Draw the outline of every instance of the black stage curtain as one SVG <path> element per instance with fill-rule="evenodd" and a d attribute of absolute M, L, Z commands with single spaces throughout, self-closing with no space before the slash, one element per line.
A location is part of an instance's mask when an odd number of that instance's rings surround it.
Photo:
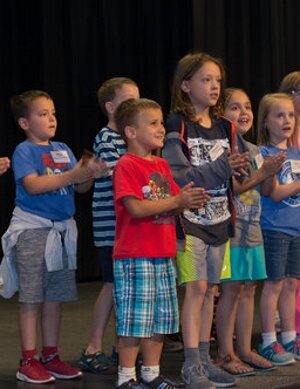
<path fill-rule="evenodd" d="M 96 90 L 105 79 L 115 76 L 129 76 L 139 84 L 142 96 L 154 99 L 161 103 L 166 115 L 169 107 L 170 87 L 174 68 L 179 58 L 189 51 L 201 50 L 223 59 L 227 72 L 227 85 L 245 88 L 251 96 L 255 108 L 261 96 L 265 93 L 276 90 L 282 76 L 291 71 L 300 69 L 299 62 L 300 51 L 297 45 L 300 35 L 298 23 L 300 15 L 300 2 L 295 0 L 82 0 L 9 0 L 0 4 L 0 40 L 1 44 L 0 73 L 0 119 L 1 131 L 0 156 L 11 156 L 16 144 L 23 140 L 23 135 L 13 123 L 9 107 L 9 97 L 28 89 L 42 89 L 48 91 L 55 101 L 58 117 L 58 130 L 56 139 L 66 142 L 79 158 L 84 148 L 91 149 L 95 134 L 106 121 L 99 111 L 96 98 Z M 99 277 L 99 268 L 92 238 L 91 215 L 91 193 L 76 197 L 77 210 L 76 217 L 79 229 L 78 266 L 78 280 L 84 280 Z M 14 189 L 13 176 L 10 172 L 0 177 L 0 233 L 2 234 L 8 226 L 14 204 Z"/>

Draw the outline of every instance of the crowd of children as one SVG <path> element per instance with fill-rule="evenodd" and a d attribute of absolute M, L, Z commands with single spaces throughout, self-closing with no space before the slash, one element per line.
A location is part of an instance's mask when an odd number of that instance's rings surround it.
<path fill-rule="evenodd" d="M 68 145 L 53 140 L 57 126 L 54 103 L 49 93 L 32 89 L 11 98 L 11 107 L 16 124 L 25 132 L 26 140 L 17 146 L 11 159 L 0 157 L 0 174 L 6 173 L 12 163 L 16 189 L 15 206 L 9 227 L 2 238 L 4 256 L 0 271 L 5 285 L 4 263 L 16 273 L 19 296 L 19 324 L 22 358 L 16 377 L 20 381 L 42 384 L 61 379 L 76 379 L 82 377 L 82 371 L 61 360 L 58 346 L 62 303 L 75 300 L 77 296 L 75 279 L 77 231 L 74 215 L 75 211 L 74 192 L 84 193 L 93 187 L 92 209 L 94 241 L 99 256 L 103 286 L 95 303 L 87 346 L 80 355 L 80 368 L 99 374 L 117 374 L 116 388 L 172 389 L 183 386 L 189 389 L 210 389 L 235 386 L 235 378 L 293 363 L 300 358 L 300 228 L 297 215 L 300 205 L 300 71 L 289 73 L 282 81 L 278 93 L 267 94 L 260 100 L 257 118 L 257 146 L 243 138 L 254 127 L 251 100 L 243 89 L 225 87 L 225 73 L 222 61 L 205 53 L 186 54 L 177 64 L 173 80 L 170 112 L 165 123 L 160 105 L 155 101 L 140 97 L 138 85 L 127 77 L 117 77 L 105 81 L 98 90 L 98 103 L 109 122 L 95 137 L 92 153 L 85 153 L 78 162 Z M 184 348 L 184 360 L 181 372 L 182 383 L 178 384 L 160 374 L 160 363 L 164 336 L 179 332 L 180 323 Z M 259 280 L 263 281 L 260 303 L 262 341 L 257 352 L 252 349 L 252 331 L 256 285 Z M 115 320 L 116 340 L 112 355 L 104 354 L 103 338 L 111 313 Z M 216 311 L 218 354 L 214 362 L 210 355 L 210 340 L 214 308 L 214 298 L 219 288 L 220 295 Z M 176 287 L 184 287 L 184 300 L 179 311 Z M 279 339 L 275 329 L 275 314 L 278 309 L 282 333 Z M 41 326 L 41 351 L 37 350 L 37 324 Z M 224 274 L 224 257 L 229 271 Z"/>

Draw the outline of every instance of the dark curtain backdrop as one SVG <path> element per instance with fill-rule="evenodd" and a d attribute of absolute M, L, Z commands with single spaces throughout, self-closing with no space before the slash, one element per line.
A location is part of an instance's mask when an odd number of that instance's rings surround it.
<path fill-rule="evenodd" d="M 300 4 L 298 0 L 108 0 L 8 0 L 0 5 L 0 121 L 1 131 L 0 156 L 11 156 L 16 144 L 23 140 L 23 134 L 14 126 L 9 107 L 9 97 L 28 89 L 44 89 L 52 95 L 56 105 L 58 116 L 58 130 L 56 138 L 67 143 L 79 159 L 83 148 L 91 148 L 95 134 L 105 123 L 105 119 L 99 111 L 96 98 L 96 90 L 105 79 L 115 76 L 129 76 L 139 84 L 142 96 L 154 99 L 161 103 L 166 115 L 169 107 L 170 87 L 174 68 L 179 58 L 190 51 L 201 50 L 223 59 L 227 72 L 227 85 L 245 88 L 253 100 L 254 110 L 263 94 L 277 89 L 281 78 L 288 72 L 300 69 L 299 30 Z M 91 215 L 91 193 L 76 197 L 77 210 L 76 217 L 79 229 L 78 266 L 78 280 L 84 280 L 98 277 L 100 273 L 92 238 Z M 4 232 L 9 223 L 14 204 L 14 189 L 13 176 L 10 172 L 0 177 L 0 234 Z"/>

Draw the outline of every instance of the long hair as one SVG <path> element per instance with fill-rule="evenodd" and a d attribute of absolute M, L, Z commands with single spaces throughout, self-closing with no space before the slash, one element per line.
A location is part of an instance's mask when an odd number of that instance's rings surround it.
<path fill-rule="evenodd" d="M 292 103 L 295 111 L 295 105 L 293 99 L 289 94 L 285 93 L 275 93 L 269 94 L 264 95 L 259 104 L 257 121 L 257 125 L 258 145 L 268 145 L 271 143 L 270 138 L 270 132 L 266 125 L 266 119 L 269 113 L 271 108 L 274 104 L 279 103 L 283 100 L 288 100 Z M 291 137 L 287 142 L 288 146 L 296 147 L 297 143 L 298 133 L 298 124 L 297 117 L 295 114 L 295 124 L 294 131 Z"/>
<path fill-rule="evenodd" d="M 188 54 L 179 60 L 174 75 L 171 94 L 171 113 L 179 113 L 190 120 L 195 120 L 195 110 L 191 101 L 187 93 L 182 90 L 182 82 L 186 80 L 190 80 L 197 71 L 207 62 L 213 62 L 219 67 L 221 74 L 221 85 L 220 96 L 216 105 L 210 108 L 210 117 L 219 116 L 221 113 L 221 103 L 225 79 L 225 70 L 222 61 L 205 53 L 191 53 L 193 54 Z"/>

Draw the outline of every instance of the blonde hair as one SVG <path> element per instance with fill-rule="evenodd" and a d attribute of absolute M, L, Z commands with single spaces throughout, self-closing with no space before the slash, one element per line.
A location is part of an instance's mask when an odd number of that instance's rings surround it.
<path fill-rule="evenodd" d="M 219 67 L 221 74 L 221 89 L 219 98 L 216 105 L 210 108 L 210 116 L 212 117 L 220 115 L 222 111 L 221 104 L 225 78 L 225 70 L 222 61 L 205 53 L 191 53 L 193 54 L 188 54 L 179 60 L 174 75 L 171 94 L 171 113 L 179 113 L 190 120 L 195 120 L 196 113 L 193 105 L 187 93 L 182 90 L 182 82 L 186 80 L 190 80 L 195 73 L 207 62 L 212 62 Z"/>
<path fill-rule="evenodd" d="M 269 113 L 272 106 L 277 103 L 283 100 L 288 100 L 292 103 L 295 111 L 295 105 L 293 99 L 288 93 L 283 93 L 279 93 L 267 94 L 262 98 L 259 104 L 257 122 L 258 145 L 270 145 L 270 135 L 269 130 L 266 126 L 266 119 Z M 292 147 L 296 147 L 297 143 L 298 131 L 298 126 L 297 117 L 295 114 L 295 124 L 294 131 L 292 135 L 288 140 L 287 144 Z"/>
<path fill-rule="evenodd" d="M 300 89 L 300 71 L 293 71 L 295 72 L 288 73 L 282 80 L 280 84 L 279 91 L 279 92 L 283 92 L 291 94 L 294 92 L 292 91 L 296 91 Z"/>

